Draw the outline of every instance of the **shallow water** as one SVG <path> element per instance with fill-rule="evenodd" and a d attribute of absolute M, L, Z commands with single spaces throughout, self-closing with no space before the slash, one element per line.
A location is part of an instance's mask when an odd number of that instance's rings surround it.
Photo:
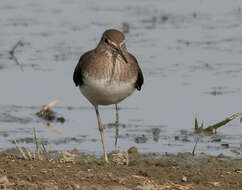
<path fill-rule="evenodd" d="M 120 104 L 120 136 L 117 149 L 126 150 L 132 146 L 137 146 L 140 152 L 174 153 L 192 151 L 197 138 L 193 133 L 195 115 L 207 125 L 213 124 L 241 110 L 242 86 L 241 88 L 242 70 L 241 58 L 242 54 L 242 3 L 238 1 L 215 0 L 209 1 L 190 0 L 186 1 L 175 0 L 155 1 L 122 1 L 122 5 L 109 0 L 103 2 L 68 0 L 41 1 L 37 2 L 29 0 L 23 2 L 13 1 L 0 1 L 0 86 L 1 90 L 0 107 L 0 150 L 15 147 L 13 140 L 25 140 L 28 146 L 33 146 L 33 128 L 37 129 L 37 137 L 43 139 L 47 149 L 52 150 L 69 150 L 75 148 L 81 151 L 98 154 L 102 153 L 100 140 L 95 113 L 91 105 L 80 93 L 72 81 L 73 70 L 81 54 L 90 49 L 95 47 L 105 29 L 114 27 L 122 31 L 123 23 L 128 23 L 129 31 L 126 35 L 128 50 L 136 55 L 145 77 L 145 83 L 141 92 L 137 92 Z M 238 119 L 219 129 L 217 136 L 201 136 L 197 148 L 197 153 L 216 154 L 223 153 L 227 155 L 238 156 L 230 150 L 235 150 L 241 154 L 242 148 L 242 125 Z M 67 120 L 64 124 L 54 122 L 50 124 L 57 129 L 58 133 L 53 133 L 35 114 L 42 106 L 59 97 L 61 101 L 52 109 Z M 115 150 L 114 144 L 115 130 L 113 124 L 115 120 L 115 106 L 101 107 L 102 120 L 105 125 L 105 141 L 108 151 Z M 16 59 L 10 59 L 9 52 L 19 40 L 24 45 L 17 47 L 14 55 Z M 217 138 L 221 138 L 220 142 L 213 142 Z M 230 144 L 228 148 L 222 144 Z"/>

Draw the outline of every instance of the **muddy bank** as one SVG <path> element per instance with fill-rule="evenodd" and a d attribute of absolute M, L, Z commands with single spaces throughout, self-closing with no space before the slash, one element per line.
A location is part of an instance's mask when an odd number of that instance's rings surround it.
<path fill-rule="evenodd" d="M 91 155 L 85 155 L 75 151 L 70 152 L 71 155 L 74 155 L 77 159 L 63 161 L 62 159 L 25 160 L 14 155 L 8 152 L 0 153 L 0 187 L 10 189 L 84 189 L 91 190 L 114 189 L 118 190 L 125 189 L 173 189 L 182 190 L 191 189 L 198 190 L 202 189 L 237 190 L 242 189 L 242 159 L 233 159 L 222 155 L 216 156 L 192 157 L 190 153 L 171 155 L 158 156 L 154 154 L 140 154 L 134 150 L 128 153 L 129 160 L 128 165 L 118 164 L 113 162 L 109 165 L 105 165 L 102 160 Z"/>

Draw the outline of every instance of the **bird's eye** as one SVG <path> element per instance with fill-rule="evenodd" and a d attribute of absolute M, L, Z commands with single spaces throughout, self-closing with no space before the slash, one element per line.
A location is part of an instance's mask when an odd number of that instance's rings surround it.
<path fill-rule="evenodd" d="M 108 44 L 108 39 L 106 38 L 104 38 L 104 42 Z"/>

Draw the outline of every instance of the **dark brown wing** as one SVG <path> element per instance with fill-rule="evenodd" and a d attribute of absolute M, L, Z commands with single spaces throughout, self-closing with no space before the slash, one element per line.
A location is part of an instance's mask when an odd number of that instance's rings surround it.
<path fill-rule="evenodd" d="M 139 67 L 138 77 L 136 82 L 136 86 L 137 90 L 139 90 L 140 92 L 141 88 L 142 84 L 143 86 L 144 81 L 143 74 L 140 68 Z"/>
<path fill-rule="evenodd" d="M 139 66 L 138 63 L 137 59 L 130 53 L 129 54 L 130 56 L 134 62 L 134 64 L 136 64 L 137 65 L 138 73 L 137 79 L 135 85 L 136 89 L 140 91 L 141 89 L 142 84 L 143 86 L 144 80 L 144 79 L 142 71 Z"/>
<path fill-rule="evenodd" d="M 83 83 L 83 76 L 82 72 L 83 64 L 84 62 L 91 53 L 91 51 L 89 51 L 87 52 L 81 56 L 77 65 L 74 71 L 73 76 L 73 80 L 76 86 L 81 86 Z"/>

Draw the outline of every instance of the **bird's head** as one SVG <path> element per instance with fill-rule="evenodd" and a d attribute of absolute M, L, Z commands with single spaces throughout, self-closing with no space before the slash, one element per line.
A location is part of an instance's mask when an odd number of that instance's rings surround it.
<path fill-rule="evenodd" d="M 109 29 L 104 32 L 101 39 L 101 43 L 108 48 L 115 52 L 122 57 L 122 59 L 126 62 L 124 63 L 128 63 L 128 61 L 126 57 L 124 52 L 126 52 L 125 38 L 123 33 L 117 30 L 113 29 Z"/>

